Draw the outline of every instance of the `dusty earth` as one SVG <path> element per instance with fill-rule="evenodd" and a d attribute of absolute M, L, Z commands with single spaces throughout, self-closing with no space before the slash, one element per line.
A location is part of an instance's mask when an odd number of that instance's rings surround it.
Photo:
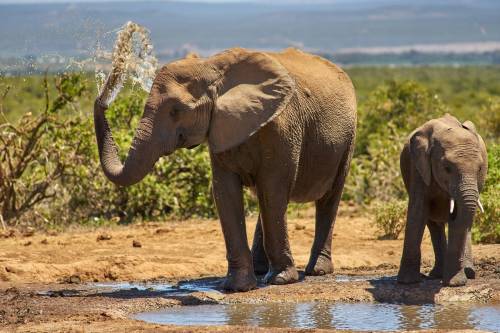
<path fill-rule="evenodd" d="M 285 286 L 271 286 L 244 293 L 193 292 L 185 295 L 166 295 L 158 291 L 134 289 L 122 290 L 105 290 L 93 286 L 91 282 L 116 281 L 153 281 L 174 284 L 187 280 L 197 283 L 217 284 L 226 271 L 224 240 L 217 220 L 152 223 L 94 229 L 77 229 L 59 233 L 8 231 L 0 238 L 0 331 L 37 332 L 66 332 L 181 331 L 185 332 L 224 331 L 288 332 L 302 330 L 227 326 L 213 327 L 185 327 L 149 324 L 128 318 L 133 313 L 169 307 L 201 304 L 312 301 L 434 303 L 454 301 L 500 303 L 500 245 L 474 245 L 473 250 L 479 277 L 460 288 L 441 288 L 439 281 L 426 281 L 414 286 L 398 286 L 394 279 L 363 279 L 346 283 L 338 280 L 339 275 L 392 277 L 396 274 L 402 247 L 402 240 L 378 240 L 376 231 L 367 217 L 357 216 L 346 206 L 341 206 L 342 214 L 338 217 L 334 235 L 334 263 L 337 274 L 322 277 L 306 278 L 297 284 Z M 289 218 L 289 231 L 294 258 L 299 269 L 305 269 L 314 232 L 313 212 L 309 210 L 302 216 Z M 430 270 L 433 260 L 429 234 L 425 234 L 423 248 L 423 272 Z M 251 216 L 247 221 L 250 242 L 256 218 Z"/>

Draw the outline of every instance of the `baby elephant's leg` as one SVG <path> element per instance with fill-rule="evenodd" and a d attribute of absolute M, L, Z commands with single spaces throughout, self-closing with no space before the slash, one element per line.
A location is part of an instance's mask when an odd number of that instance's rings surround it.
<path fill-rule="evenodd" d="M 433 268 L 429 274 L 429 278 L 434 279 L 442 279 L 443 273 L 444 263 L 447 245 L 445 230 L 444 224 L 433 222 L 435 221 L 428 221 L 427 226 L 429 230 L 434 251 L 435 257 L 435 262 Z"/>

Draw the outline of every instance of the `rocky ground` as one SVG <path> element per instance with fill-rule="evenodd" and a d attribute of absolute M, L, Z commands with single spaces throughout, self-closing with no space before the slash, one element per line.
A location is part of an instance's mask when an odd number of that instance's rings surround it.
<path fill-rule="evenodd" d="M 159 291 L 134 289 L 120 290 L 97 288 L 91 283 L 106 281 L 158 281 L 175 285 L 181 281 L 189 280 L 193 283 L 207 283 L 216 285 L 226 270 L 224 243 L 218 222 L 214 220 L 154 223 L 93 229 L 77 229 L 59 233 L 40 233 L 27 230 L 4 233 L 0 240 L 0 331 L 38 332 L 69 331 L 80 332 L 169 331 L 201 332 L 208 331 L 270 331 L 283 332 L 300 330 L 286 329 L 239 327 L 194 327 L 160 326 L 129 319 L 133 313 L 173 306 L 222 303 L 288 302 L 309 301 L 443 303 L 452 301 L 500 303 L 500 245 L 475 245 L 473 249 L 479 277 L 462 288 L 442 288 L 438 281 L 426 281 L 414 286 L 398 286 L 393 278 L 397 271 L 402 247 L 402 240 L 378 240 L 376 231 L 368 218 L 345 213 L 338 218 L 334 236 L 334 261 L 336 275 L 304 279 L 296 284 L 285 286 L 271 286 L 244 293 L 193 292 L 180 295 L 168 295 Z M 299 269 L 303 269 L 307 262 L 314 231 L 312 212 L 307 211 L 306 215 L 289 219 L 289 230 L 293 254 Z M 423 272 L 431 268 L 433 255 L 428 234 L 426 233 L 423 246 Z M 249 218 L 248 230 L 250 238 L 254 228 L 255 218 Z M 354 280 L 344 282 L 339 276 L 357 276 Z"/>

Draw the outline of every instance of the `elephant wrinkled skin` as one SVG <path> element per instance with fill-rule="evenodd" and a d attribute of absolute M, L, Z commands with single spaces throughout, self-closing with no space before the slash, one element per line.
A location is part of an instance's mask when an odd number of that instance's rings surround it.
<path fill-rule="evenodd" d="M 340 198 L 349 166 L 354 144 L 356 124 L 356 99 L 351 81 L 341 69 L 324 59 L 293 49 L 278 53 L 252 51 L 238 48 L 228 50 L 209 58 L 190 57 L 165 65 L 157 74 L 126 160 L 122 165 L 105 116 L 106 107 L 98 97 L 94 106 L 95 127 L 102 168 L 107 177 L 117 184 L 125 186 L 138 182 L 149 172 L 160 157 L 180 148 L 189 148 L 208 141 L 213 175 L 213 192 L 223 231 L 227 251 L 228 271 L 225 283 L 225 289 L 244 291 L 256 287 L 255 272 L 267 272 L 265 279 L 268 283 L 283 284 L 298 281 L 298 275 L 291 253 L 287 234 L 286 213 L 288 201 L 316 201 L 316 232 L 309 263 L 306 270 L 306 274 L 324 274 L 332 272 L 331 249 L 332 231 Z M 254 243 L 250 251 L 246 234 L 242 192 L 242 186 L 250 186 L 258 197 L 260 212 Z"/>
<path fill-rule="evenodd" d="M 454 117 L 447 114 L 441 118 L 430 120 L 411 134 L 400 155 L 400 165 L 405 185 L 409 195 L 409 201 L 403 253 L 398 278 L 399 283 L 415 283 L 420 281 L 420 264 L 421 258 L 420 247 L 425 226 L 429 229 L 435 255 L 435 265 L 429 275 L 430 278 L 442 279 L 445 285 L 454 286 L 466 285 L 467 278 L 475 278 L 471 249 L 471 226 L 477 208 L 482 209 L 479 199 L 479 194 L 483 187 L 487 171 L 487 157 L 485 144 L 472 123 L 468 120 L 462 124 Z M 445 232 L 445 223 L 448 223 L 448 241 Z"/>

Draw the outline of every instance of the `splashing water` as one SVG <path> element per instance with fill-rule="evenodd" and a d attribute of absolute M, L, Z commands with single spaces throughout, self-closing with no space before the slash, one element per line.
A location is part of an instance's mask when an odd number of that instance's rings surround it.
<path fill-rule="evenodd" d="M 148 30 L 136 23 L 129 21 L 117 32 L 117 38 L 112 53 L 102 51 L 98 52 L 97 57 L 108 59 L 112 60 L 112 68 L 110 72 L 107 76 L 102 70 L 96 70 L 96 81 L 99 95 L 101 100 L 108 105 L 113 102 L 127 78 L 131 79 L 132 83 L 140 85 L 145 91 L 149 92 L 151 88 L 156 71 L 158 62 L 156 58 L 153 54 L 153 46 L 150 40 Z"/>

